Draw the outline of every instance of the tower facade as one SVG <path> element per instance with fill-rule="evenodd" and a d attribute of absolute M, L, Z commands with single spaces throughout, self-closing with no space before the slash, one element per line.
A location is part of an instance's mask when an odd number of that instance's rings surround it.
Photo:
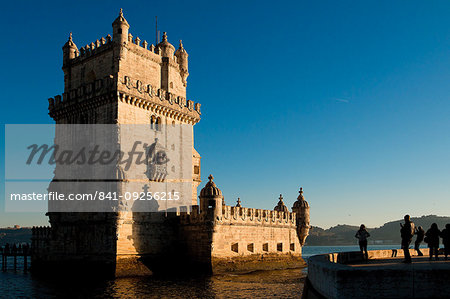
<path fill-rule="evenodd" d="M 161 42 L 157 45 L 150 44 L 146 41 L 132 35 L 129 31 L 130 27 L 121 10 L 118 17 L 112 22 L 113 36 L 108 35 L 88 44 L 84 47 L 78 48 L 74 42 L 71 34 L 63 49 L 64 90 L 63 96 L 57 96 L 49 99 L 49 114 L 57 124 L 125 124 L 172 125 L 185 124 L 190 126 L 193 135 L 193 126 L 200 121 L 201 111 L 201 104 L 186 99 L 186 92 L 188 72 L 188 55 L 181 42 L 176 52 L 174 46 L 168 42 L 168 38 L 165 31 Z M 192 196 L 193 204 L 197 203 L 197 188 L 200 182 L 200 156 L 192 146 L 192 158 L 193 189 Z"/>

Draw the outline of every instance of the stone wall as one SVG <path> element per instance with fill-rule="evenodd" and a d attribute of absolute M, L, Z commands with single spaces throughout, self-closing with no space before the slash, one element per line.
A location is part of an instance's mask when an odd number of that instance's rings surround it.
<path fill-rule="evenodd" d="M 221 217 L 215 217 L 213 208 L 200 212 L 198 206 L 194 206 L 191 213 L 181 213 L 180 220 L 182 236 L 187 242 L 188 254 L 194 260 L 204 263 L 209 263 L 212 272 L 238 271 L 244 271 L 268 269 L 296 267 L 303 264 L 301 257 L 301 248 L 297 234 L 295 213 L 237 207 L 223 206 Z"/>
<path fill-rule="evenodd" d="M 391 258 L 395 256 L 400 258 L 389 262 L 383 261 L 377 264 L 376 261 L 368 264 L 364 264 L 362 254 L 358 252 L 337 253 L 313 256 L 308 261 L 308 283 L 314 290 L 305 291 L 304 298 L 317 298 L 308 294 L 316 293 L 326 298 L 448 298 L 447 284 L 450 278 L 450 264 L 443 262 L 428 262 L 428 258 L 408 264 L 402 264 L 403 250 L 379 250 L 369 251 L 369 259 L 374 260 Z M 426 257 L 429 253 L 429 249 L 421 249 Z M 417 253 L 412 248 L 410 252 L 413 257 Z M 359 266 L 349 266 L 355 263 Z"/>

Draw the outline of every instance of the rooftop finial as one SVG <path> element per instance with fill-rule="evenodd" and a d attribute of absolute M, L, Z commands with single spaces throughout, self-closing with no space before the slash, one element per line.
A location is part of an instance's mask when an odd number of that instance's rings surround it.
<path fill-rule="evenodd" d="M 167 41 L 167 33 L 165 32 L 163 32 L 163 37 L 162 41 Z"/>
<path fill-rule="evenodd" d="M 183 44 L 181 39 L 179 42 L 179 47 L 182 48 L 183 48 Z"/>
<path fill-rule="evenodd" d="M 283 197 L 281 193 L 279 199 L 282 203 L 283 201 Z"/>
<path fill-rule="evenodd" d="M 69 35 L 69 40 L 72 41 L 72 32 L 70 32 Z"/>
<path fill-rule="evenodd" d="M 301 187 L 300 186 L 299 195 L 297 199 L 300 200 L 304 200 L 303 192 L 303 188 Z"/>
<path fill-rule="evenodd" d="M 121 7 L 120 9 L 119 16 L 123 17 L 123 11 Z"/>
<path fill-rule="evenodd" d="M 237 200 L 236 208 L 237 207 L 241 207 L 241 201 L 239 197 Z"/>
<path fill-rule="evenodd" d="M 210 174 L 208 178 L 210 182 L 212 182 L 214 178 L 212 174 Z"/>

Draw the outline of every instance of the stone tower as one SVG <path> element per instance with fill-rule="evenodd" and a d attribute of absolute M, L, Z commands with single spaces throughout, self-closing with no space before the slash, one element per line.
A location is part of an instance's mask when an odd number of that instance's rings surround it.
<path fill-rule="evenodd" d="M 186 92 L 188 72 L 188 55 L 181 41 L 178 49 L 168 42 L 168 35 L 164 32 L 162 40 L 157 46 L 132 36 L 129 32 L 130 27 L 121 9 L 119 15 L 112 24 L 113 36 L 107 36 L 78 49 L 73 40 L 71 33 L 67 42 L 63 47 L 64 92 L 62 96 L 57 96 L 49 99 L 49 115 L 55 120 L 56 124 L 163 124 L 167 125 L 184 124 L 190 125 L 193 133 L 193 126 L 200 121 L 200 104 L 186 99 Z M 200 156 L 192 146 L 193 165 L 192 166 L 193 180 L 192 203 L 197 204 L 197 188 L 200 183 Z"/>
<path fill-rule="evenodd" d="M 161 43 L 154 45 L 129 33 L 130 26 L 121 11 L 112 24 L 113 36 L 108 35 L 78 49 L 71 34 L 63 49 L 64 94 L 49 99 L 49 114 L 57 124 L 87 124 L 148 125 L 149 129 L 158 131 L 160 125 L 172 126 L 183 125 L 189 129 L 192 152 L 192 204 L 197 204 L 197 188 L 200 183 L 200 156 L 193 146 L 193 126 L 200 121 L 200 104 L 186 99 L 186 92 L 188 72 L 188 55 L 181 42 L 177 50 L 169 41 L 165 31 Z M 52 258 L 49 253 L 41 261 L 47 265 L 52 261 L 59 262 L 66 260 L 75 264 L 80 260 L 93 262 L 109 266 L 117 272 L 117 265 L 124 261 L 131 261 L 127 265 L 135 263 L 142 255 L 156 250 L 148 244 L 151 237 L 146 241 L 139 234 L 144 231 L 148 232 L 148 228 L 155 219 L 141 214 L 139 221 L 130 213 L 48 213 L 51 229 L 51 236 L 48 242 L 48 251 L 54 253 Z M 122 181 L 127 178 L 119 168 L 113 175 L 116 180 Z M 39 266 L 39 255 L 34 265 Z"/>

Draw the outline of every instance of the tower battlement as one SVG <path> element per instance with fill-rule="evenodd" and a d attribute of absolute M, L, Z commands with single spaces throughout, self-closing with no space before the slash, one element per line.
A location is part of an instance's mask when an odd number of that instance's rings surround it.
<path fill-rule="evenodd" d="M 65 74 L 65 92 L 101 77 L 111 74 L 115 77 L 134 76 L 141 81 L 150 83 L 154 89 L 160 88 L 166 91 L 177 95 L 186 98 L 186 92 L 188 72 L 188 55 L 181 41 L 177 50 L 169 43 L 167 33 L 163 34 L 162 41 L 156 45 L 149 44 L 146 40 L 142 41 L 138 36 L 134 38 L 129 31 L 130 27 L 121 10 L 118 18 L 113 23 L 113 36 L 108 35 L 78 49 L 70 33 L 68 40 L 63 47 L 63 70 Z"/>
<path fill-rule="evenodd" d="M 102 37 L 91 43 L 79 48 L 75 47 L 72 48 L 73 55 L 70 56 L 69 59 L 70 64 L 75 64 L 80 62 L 85 59 L 111 48 L 112 38 L 109 33 L 106 37 Z M 147 55 L 151 58 L 155 59 L 157 62 L 161 62 L 162 54 L 161 48 L 158 45 L 150 44 L 145 40 L 143 40 L 141 45 L 141 40 L 138 36 L 134 38 L 130 32 L 128 38 L 128 42 L 122 45 L 132 50 L 137 51 L 141 51 L 140 54 L 143 55 Z M 170 57 L 171 63 L 175 66 L 179 63 L 177 55 L 173 55 Z"/>

